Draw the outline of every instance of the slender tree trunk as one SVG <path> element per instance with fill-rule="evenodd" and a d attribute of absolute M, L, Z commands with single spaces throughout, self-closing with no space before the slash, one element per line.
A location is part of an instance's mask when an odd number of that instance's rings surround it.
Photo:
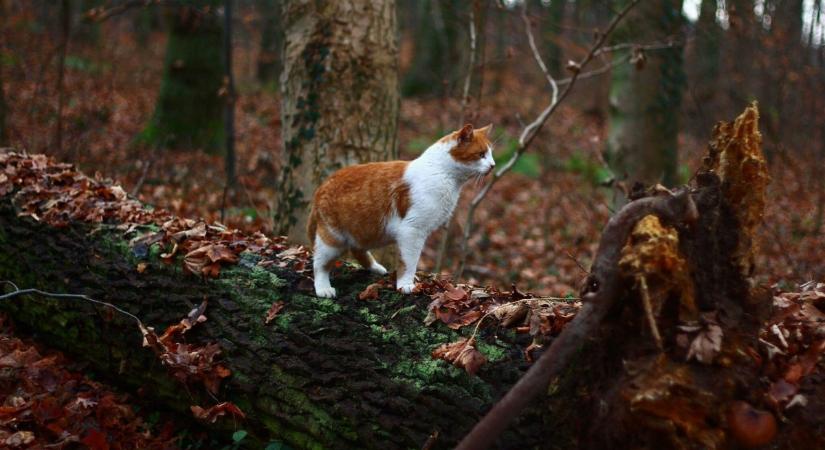
<path fill-rule="evenodd" d="M 220 94 L 223 83 L 224 71 L 222 53 L 222 31 L 217 11 L 223 2 L 219 0 L 192 0 L 170 8 L 168 15 L 170 30 L 166 53 L 163 79 L 153 117 L 142 133 L 141 140 L 150 145 L 166 148 L 185 149 L 199 148 L 212 153 L 223 153 L 225 141 L 223 118 L 225 104 Z"/>
<path fill-rule="evenodd" d="M 562 48 L 560 44 L 561 40 L 564 20 L 565 16 L 565 0 L 552 0 L 549 5 L 545 7 L 543 1 L 534 1 L 538 4 L 534 11 L 541 11 L 541 16 L 543 19 L 541 26 L 542 31 L 541 35 L 546 53 L 546 59 L 547 68 L 554 77 L 562 77 L 563 53 Z"/>
<path fill-rule="evenodd" d="M 282 49 L 284 42 L 284 32 L 281 20 L 281 12 L 282 0 L 259 0 L 258 3 L 262 24 L 260 49 L 257 64 L 257 79 L 262 83 L 276 82 L 281 70 L 282 62 Z"/>
<path fill-rule="evenodd" d="M 726 50 L 723 57 L 727 62 L 725 69 L 730 76 L 726 76 L 728 104 L 723 115 L 730 115 L 754 97 L 756 77 L 754 77 L 756 64 L 755 52 L 758 46 L 756 18 L 754 12 L 754 0 L 730 0 L 725 2 L 729 19 L 729 29 L 726 34 Z"/>
<path fill-rule="evenodd" d="M 226 187 L 234 186 L 236 175 L 235 132 L 234 133 L 235 110 L 235 93 L 232 63 L 233 54 L 232 45 L 232 4 L 233 0 L 225 0 L 224 7 L 224 33 L 223 52 L 224 68 L 225 72 L 224 76 L 225 100 L 224 122 L 225 142 L 225 165 Z"/>
<path fill-rule="evenodd" d="M 4 83 L 3 79 L 5 75 L 2 65 L 0 63 L 0 146 L 8 145 L 7 116 L 7 105 L 5 100 Z"/>
<path fill-rule="evenodd" d="M 58 104 L 56 116 L 55 143 L 55 149 L 58 153 L 62 152 L 63 146 L 63 138 L 62 134 L 63 126 L 63 112 L 65 100 L 64 84 L 65 70 L 65 61 L 69 42 L 69 38 L 71 23 L 71 4 L 70 0 L 62 0 L 60 17 L 61 25 L 61 32 L 60 55 L 58 63 L 58 71 L 57 88 Z"/>
<path fill-rule="evenodd" d="M 395 1 L 373 2 L 367 0 L 325 1 L 292 0 L 284 3 L 283 17 L 286 33 L 286 44 L 281 82 L 282 96 L 282 131 L 284 147 L 276 220 L 277 230 L 301 242 L 306 240 L 305 226 L 308 204 L 315 189 L 330 173 L 346 165 L 397 158 L 396 134 L 399 106 L 398 51 Z"/>
<path fill-rule="evenodd" d="M 772 18 L 770 34 L 764 37 L 772 45 L 763 45 L 773 56 L 760 59 L 761 65 L 759 71 L 762 81 L 760 101 L 764 102 L 763 109 L 771 113 L 767 115 L 766 126 L 767 136 L 772 145 L 766 147 L 766 154 L 770 158 L 789 146 L 794 146 L 794 127 L 800 120 L 787 120 L 786 116 L 790 115 L 801 118 L 805 116 L 805 112 L 802 108 L 805 102 L 804 96 L 798 95 L 801 85 L 799 68 L 804 64 L 802 40 L 802 30 L 803 0 L 778 0 L 775 4 L 776 9 Z M 777 70 L 776 63 L 787 70 Z M 789 73 L 795 73 L 792 78 Z"/>
<path fill-rule="evenodd" d="M 9 145 L 7 123 L 7 107 L 4 86 L 4 78 L 7 72 L 4 68 L 4 64 L 0 64 L 0 146 Z M 6 19 L 6 15 L 7 13 L 4 1 L 0 1 L 0 36 L 5 35 Z M 3 56 L 4 49 L 0 45 L 0 57 Z"/>
<path fill-rule="evenodd" d="M 673 48 L 644 54 L 645 59 L 633 64 L 621 64 L 614 68 L 611 81 L 609 127 L 607 149 L 608 162 L 618 177 L 650 184 L 660 182 L 670 185 L 676 183 L 678 118 L 684 81 L 682 62 L 683 47 L 677 46 Z M 651 0 L 640 3 L 615 33 L 614 42 L 636 43 L 668 38 L 678 33 L 682 24 L 682 0 Z M 615 52 L 614 58 L 621 59 L 629 56 L 624 52 Z"/>
<path fill-rule="evenodd" d="M 717 6 L 717 0 L 701 0 L 700 14 L 696 24 L 696 38 L 693 59 L 695 67 L 694 71 L 697 82 L 697 100 L 705 102 L 712 99 L 715 91 L 716 79 L 719 73 L 720 46 L 722 30 L 716 22 Z"/>
<path fill-rule="evenodd" d="M 415 30 L 414 54 L 411 66 L 405 75 L 402 85 L 403 94 L 407 96 L 425 94 L 444 94 L 449 72 L 445 63 L 448 59 L 447 41 L 438 26 L 436 18 L 441 16 L 440 9 L 439 0 L 421 0 L 415 4 L 417 26 Z"/>

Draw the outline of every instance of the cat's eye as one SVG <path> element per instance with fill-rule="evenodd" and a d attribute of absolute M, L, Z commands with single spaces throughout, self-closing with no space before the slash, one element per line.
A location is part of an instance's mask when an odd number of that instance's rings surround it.
<path fill-rule="evenodd" d="M 484 157 L 486 153 L 486 151 L 482 151 L 477 154 L 478 158 L 480 159 Z"/>

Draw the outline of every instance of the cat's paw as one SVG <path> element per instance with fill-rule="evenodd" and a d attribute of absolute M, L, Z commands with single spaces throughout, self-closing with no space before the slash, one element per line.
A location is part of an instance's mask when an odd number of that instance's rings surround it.
<path fill-rule="evenodd" d="M 416 287 L 417 286 L 413 283 L 414 284 L 406 284 L 398 285 L 397 288 L 398 291 L 404 294 L 410 294 L 414 292 Z"/>
<path fill-rule="evenodd" d="M 382 275 L 384 275 L 388 273 L 387 269 L 384 266 L 374 261 L 369 269 L 373 274 Z"/>
<path fill-rule="evenodd" d="M 327 287 L 323 288 L 316 288 L 315 293 L 316 291 L 316 296 L 320 298 L 335 298 L 336 296 L 336 290 L 332 287 Z"/>

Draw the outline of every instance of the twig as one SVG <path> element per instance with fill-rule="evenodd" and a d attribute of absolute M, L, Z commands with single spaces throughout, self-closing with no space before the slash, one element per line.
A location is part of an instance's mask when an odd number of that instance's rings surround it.
<path fill-rule="evenodd" d="M 521 17 L 525 27 L 525 31 L 527 35 L 529 45 L 533 56 L 536 62 L 545 76 L 551 88 L 552 93 L 551 100 L 551 104 L 558 102 L 558 95 L 559 91 L 557 82 L 549 72 L 542 58 L 535 42 L 530 21 L 527 12 L 527 3 L 526 1 L 522 3 Z"/>
<path fill-rule="evenodd" d="M 646 278 L 642 275 L 637 276 L 637 282 L 639 286 L 640 293 L 645 313 L 651 333 L 657 346 L 660 351 L 664 350 L 662 339 L 653 313 L 652 306 L 647 285 Z"/>
<path fill-rule="evenodd" d="M 564 253 L 577 265 L 580 270 L 586 274 L 590 274 L 590 273 L 569 251 L 565 250 L 564 249 Z"/>
<path fill-rule="evenodd" d="M 151 158 L 148 160 L 144 166 L 140 177 L 130 192 L 131 197 L 136 197 L 140 191 L 144 183 L 149 171 L 151 167 L 154 163 L 157 157 L 158 150 L 158 146 L 155 146 L 153 150 Z"/>
<path fill-rule="evenodd" d="M 545 390 L 551 379 L 561 372 L 586 339 L 597 334 L 602 321 L 619 297 L 622 286 L 618 266 L 622 248 L 637 221 L 646 215 L 655 214 L 663 221 L 670 224 L 686 222 L 693 223 L 698 219 L 698 212 L 688 190 L 684 188 L 674 195 L 642 198 L 625 205 L 606 225 L 599 244 L 599 249 L 588 282 L 582 291 L 583 307 L 535 363 L 457 446 L 457 450 L 483 450 L 494 444 L 496 439 L 536 396 Z M 626 14 L 627 8 L 621 14 Z"/>
<path fill-rule="evenodd" d="M 38 294 L 43 296 L 55 298 L 80 299 L 96 304 L 108 307 L 136 321 L 142 331 L 145 328 L 141 320 L 136 316 L 110 303 L 97 300 L 82 294 L 61 294 L 48 292 L 33 288 L 23 289 L 19 289 L 15 284 L 10 281 L 3 280 L 2 282 L 13 286 L 15 290 L 11 292 L 0 295 L 0 300 L 4 300 L 21 295 L 30 294 Z"/>
<path fill-rule="evenodd" d="M 640 0 L 634 0 L 616 15 L 603 33 L 600 33 L 584 58 L 578 63 L 574 63 L 571 67 L 574 73 L 564 90 L 541 112 L 537 118 L 523 129 L 518 141 L 518 147 L 509 160 L 499 169 L 494 174 L 472 201 L 466 216 L 461 245 L 459 267 L 455 274 L 454 278 L 459 279 L 463 272 L 467 255 L 467 246 L 473 226 L 473 216 L 478 206 L 498 180 L 512 168 L 521 156 L 529 147 L 548 119 L 557 109 L 559 105 L 567 96 L 581 75 L 581 71 L 594 57 L 596 53 L 604 44 L 617 25 Z M 532 33 L 528 25 L 526 29 L 529 37 Z"/>

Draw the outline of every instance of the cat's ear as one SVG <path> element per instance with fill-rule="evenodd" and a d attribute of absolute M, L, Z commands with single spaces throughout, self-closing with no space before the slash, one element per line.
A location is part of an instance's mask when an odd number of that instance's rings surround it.
<path fill-rule="evenodd" d="M 458 133 L 458 139 L 459 143 L 468 142 L 472 140 L 473 134 L 473 128 L 472 124 L 467 123 L 461 128 Z"/>
<path fill-rule="evenodd" d="M 477 130 L 478 132 L 482 133 L 485 137 L 489 137 L 490 133 L 492 129 L 492 123 L 490 124 Z"/>

